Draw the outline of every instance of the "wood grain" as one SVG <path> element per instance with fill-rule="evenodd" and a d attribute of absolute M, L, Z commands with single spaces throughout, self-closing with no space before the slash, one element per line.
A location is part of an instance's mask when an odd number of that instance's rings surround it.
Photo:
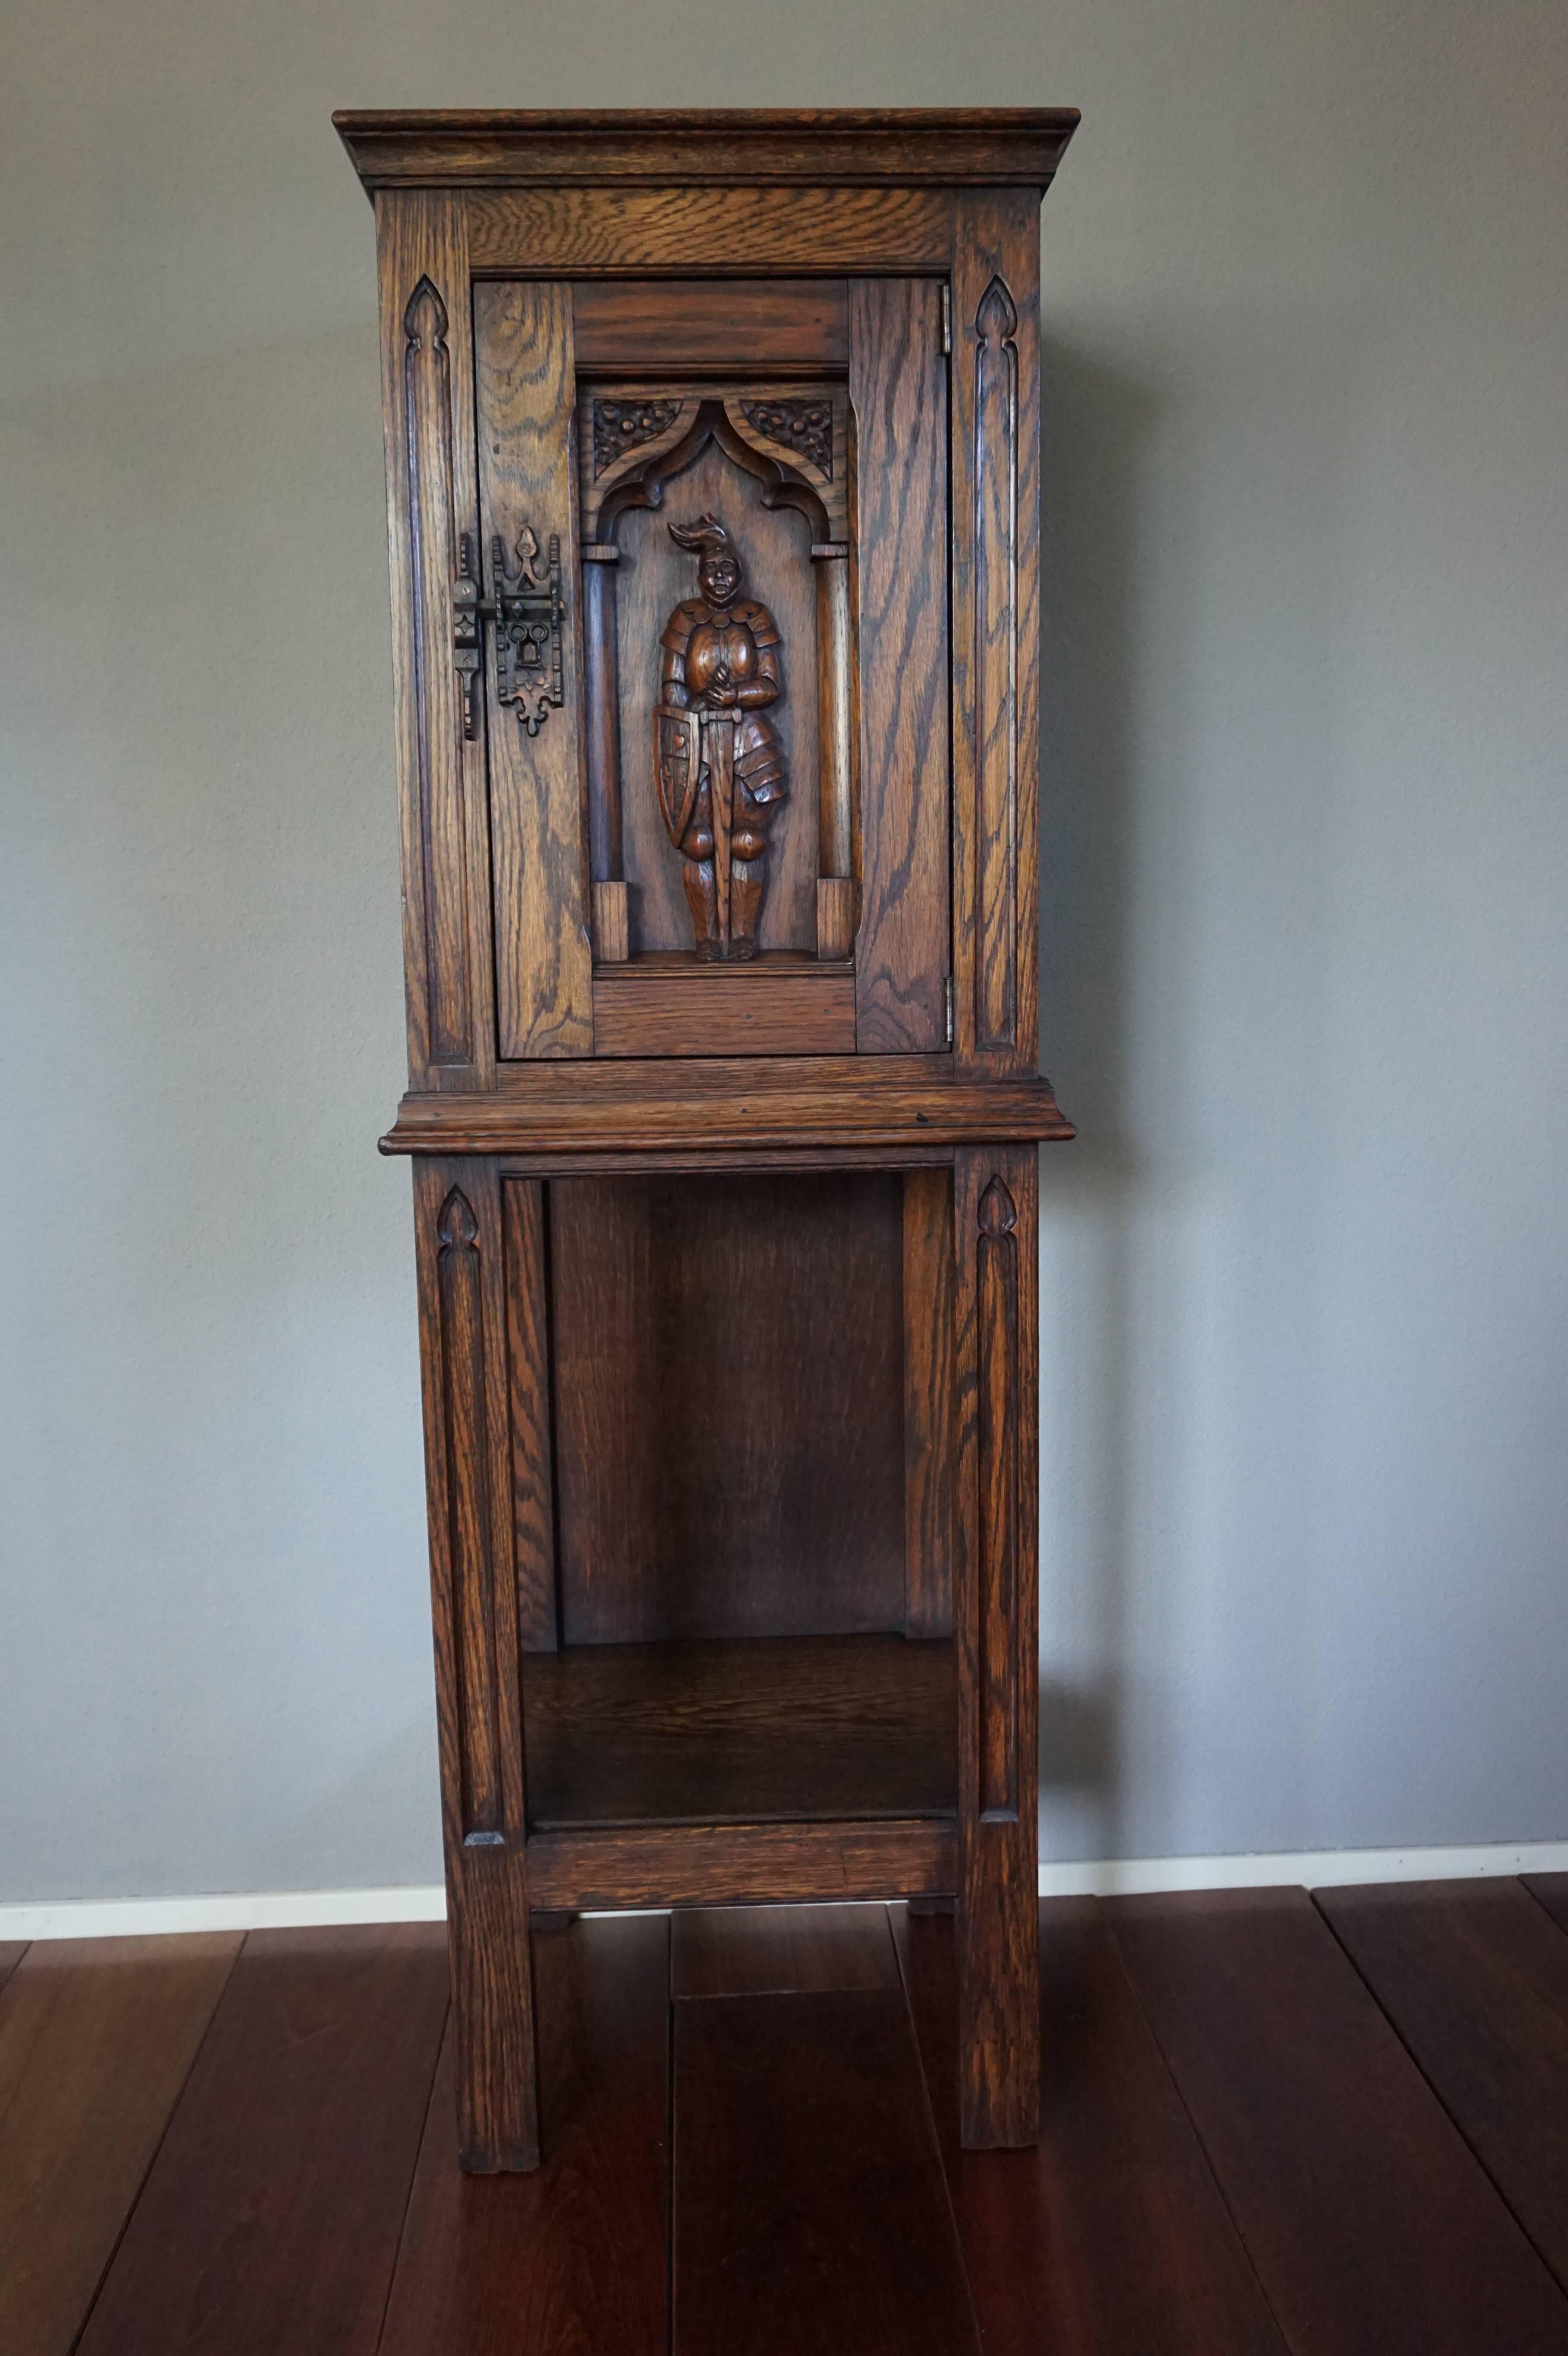
<path fill-rule="evenodd" d="M 1547 1874 L 1523 1877 L 1524 1886 L 1564 1932 L 1568 1932 L 1568 1874 Z"/>
<path fill-rule="evenodd" d="M 642 375 L 670 369 L 733 375 L 738 364 L 758 370 L 842 371 L 848 354 L 847 287 L 843 279 L 772 279 L 749 277 L 729 280 L 669 280 L 652 284 L 589 282 L 572 287 L 578 371 Z"/>
<path fill-rule="evenodd" d="M 537 282 L 476 285 L 474 316 L 482 538 L 487 568 L 493 536 L 510 552 L 526 525 L 532 527 L 541 550 L 558 533 L 567 608 L 562 628 L 564 701 L 531 737 L 496 700 L 493 633 L 487 666 L 491 836 L 493 841 L 498 1040 L 503 1058 L 532 1058 L 589 1055 L 592 1045 L 592 948 L 587 914 L 586 797 L 578 655 L 580 619 L 572 438 L 574 384 L 571 288 Z"/>
<path fill-rule="evenodd" d="M 777 181 L 853 187 L 855 183 L 1021 184 L 1039 191 L 1047 185 L 1079 120 L 1076 109 L 674 110 L 485 111 L 425 112 L 343 112 L 333 121 L 366 187 L 436 182 L 565 189 L 567 184 L 645 180 L 708 186 Z"/>
<path fill-rule="evenodd" d="M 727 1996 L 675 2006 L 674 2351 L 682 2356 L 841 2356 L 848 2349 L 862 2356 L 978 2356 L 979 2345 L 904 1999 L 897 1993 Z"/>
<path fill-rule="evenodd" d="M 947 268 L 951 249 L 952 198 L 945 191 L 913 189 L 836 190 L 672 187 L 659 189 L 613 188 L 514 189 L 470 195 L 466 200 L 473 267 L 495 274 L 528 272 L 583 279 L 593 273 L 731 277 L 745 272 L 854 273 Z"/>
<path fill-rule="evenodd" d="M 519 1644 L 527 1650 L 553 1650 L 558 1641 L 552 1452 L 549 1398 L 545 1188 L 538 1182 L 520 1180 L 503 1183 L 500 1192 L 504 1228 L 512 1507 Z"/>
<path fill-rule="evenodd" d="M 955 1705 L 952 1646 L 889 1636 L 778 1638 L 760 1643 L 590 1644 L 525 1662 L 525 1688 L 530 1823 L 546 1830 L 650 1821 L 695 1824 L 781 1818 L 949 1815 L 956 1807 Z"/>
<path fill-rule="evenodd" d="M 3 1990 L 13 1971 L 21 1961 L 27 1951 L 27 1941 L 0 1942 L 0 1990 Z"/>
<path fill-rule="evenodd" d="M 954 1253 L 952 1176 L 946 1170 L 907 1172 L 902 1182 L 905 1436 L 905 1628 L 910 1636 L 947 1636 L 954 1625 L 954 1472 L 955 1468 Z"/>
<path fill-rule="evenodd" d="M 1038 1058 L 1039 225 L 1033 199 L 999 191 L 957 198 L 953 284 L 952 552 L 955 1012 L 958 1056 L 993 1068 L 1034 1070 Z"/>
<path fill-rule="evenodd" d="M 741 1996 L 898 1990 L 901 1984 L 885 1904 L 713 1908 L 680 1911 L 672 1917 L 670 1987 L 675 1999 Z"/>
<path fill-rule="evenodd" d="M 453 2168 L 450 2139 L 454 2055 L 451 2032 L 443 2045 L 379 2356 L 663 2356 L 667 2345 L 668 1924 L 661 1916 L 572 1922 L 535 1935 L 544 2163 L 534 2175 L 473 2179 Z"/>
<path fill-rule="evenodd" d="M 1252 1890 L 1107 1901 L 1106 1912 L 1143 2006 L 1288 2344 L 1321 2356 L 1539 2356 L 1568 2337 L 1568 2305 L 1305 1892 Z"/>
<path fill-rule="evenodd" d="M 613 963 L 624 963 L 630 955 L 630 917 L 627 885 L 623 882 L 594 883 L 592 887 L 595 958 Z"/>
<path fill-rule="evenodd" d="M 374 2356 L 448 2006 L 445 1937 L 439 1924 L 252 1933 L 246 1942 L 80 2342 L 84 2356 Z"/>
<path fill-rule="evenodd" d="M 1427 2079 L 1561 2286 L 1568 2291 L 1568 1940 L 1517 1880 L 1502 1879 L 1318 1890 L 1315 1901 Z"/>
<path fill-rule="evenodd" d="M 464 2166 L 476 2170 L 536 2165 L 538 2154 L 525 1833 L 510 1386 L 506 1342 L 508 1314 L 499 1173 L 493 1162 L 453 1161 L 416 1164 L 415 1215 L 438 1730 L 460 2096 L 459 2137 Z"/>
<path fill-rule="evenodd" d="M 238 1935 L 203 1934 L 182 1938 L 125 1938 L 33 1944 L 9 1977 L 0 2007 L 0 2343 L 8 2356 L 69 2356 L 240 1948 Z"/>
<path fill-rule="evenodd" d="M 877 1149 L 893 1162 L 902 1149 L 1034 1139 L 1070 1139 L 1074 1133 L 1045 1081 L 1024 1074 L 1002 1079 L 971 1079 L 958 1073 L 951 1057 L 864 1057 L 785 1059 L 690 1058 L 655 1066 L 629 1059 L 528 1067 L 525 1081 L 489 1097 L 407 1096 L 382 1151 L 420 1154 L 501 1153 L 525 1155 L 746 1151 Z"/>
<path fill-rule="evenodd" d="M 651 1826 L 533 1836 L 528 1847 L 529 1883 L 535 1904 L 549 1909 L 641 1907 L 869 1899 L 948 1894 L 955 1888 L 956 1842 L 953 1825 L 925 1818 L 911 1822 L 805 1823 L 753 1826 Z"/>
<path fill-rule="evenodd" d="M 945 977 L 950 967 L 948 644 L 945 598 L 947 372 L 943 354 L 939 285 L 930 278 L 851 281 L 849 384 L 856 422 L 856 595 L 859 683 L 859 816 L 861 896 L 856 976 L 859 1050 L 876 1055 L 941 1052 L 946 1044 Z"/>
<path fill-rule="evenodd" d="M 1037 1785 L 1038 1668 L 1038 1162 L 1031 1148 L 960 1152 L 955 1169 L 957 1569 L 955 1620 L 959 1669 L 961 2114 L 964 2141 L 970 2147 L 1023 2145 L 1034 2139 L 1038 2127 Z"/>
<path fill-rule="evenodd" d="M 903 1558 L 901 1208 L 896 1176 L 857 1173 L 813 1179 L 709 1176 L 553 1182 L 550 1201 L 559 1556 L 563 1642 L 577 1644 L 690 1638 L 889 1632 L 902 1626 Z M 825 1322 L 823 1301 L 854 1301 L 854 1317 Z"/>
<path fill-rule="evenodd" d="M 856 1034 L 855 981 L 852 973 L 780 952 L 735 968 L 687 962 L 677 969 L 644 958 L 593 975 L 594 1053 L 602 1056 L 624 1056 L 854 1054 Z"/>
<path fill-rule="evenodd" d="M 1047 2056 L 1039 2153 L 966 2153 L 959 2147 L 955 1939 L 952 1919 L 893 1909 L 893 1923 L 987 2356 L 1283 2356 L 1285 2348 L 1095 1901 L 1071 1898 L 1040 1904 L 1041 2038 Z"/>
<path fill-rule="evenodd" d="M 415 1085 L 484 1084 L 494 1073 L 488 891 L 488 834 L 483 744 L 464 740 L 453 654 L 453 593 L 459 536 L 478 522 L 473 436 L 466 427 L 473 402 L 465 216 L 461 198 L 431 190 L 412 190 L 378 199 L 383 388 L 393 621 L 394 690 L 400 781 L 411 1081 Z"/>

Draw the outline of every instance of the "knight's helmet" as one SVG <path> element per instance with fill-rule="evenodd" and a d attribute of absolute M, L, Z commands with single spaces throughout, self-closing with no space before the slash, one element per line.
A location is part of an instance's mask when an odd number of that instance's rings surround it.
<path fill-rule="evenodd" d="M 728 557 L 734 567 L 738 592 L 741 573 L 741 558 L 724 524 L 709 513 L 704 513 L 688 524 L 669 523 L 668 530 L 677 545 L 698 555 L 701 563 L 720 552 Z"/>

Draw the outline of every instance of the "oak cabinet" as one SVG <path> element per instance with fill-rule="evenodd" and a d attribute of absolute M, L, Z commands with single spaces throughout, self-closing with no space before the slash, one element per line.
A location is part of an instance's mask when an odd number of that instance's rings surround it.
<path fill-rule="evenodd" d="M 1037 1066 L 1038 205 L 1077 117 L 1015 111 L 957 114 L 342 115 L 337 124 L 378 214 L 411 1085 L 383 1149 L 413 1161 L 433 1607 L 464 2165 L 495 2170 L 537 2161 L 529 1910 L 899 1896 L 955 1900 L 960 1917 L 963 2134 L 971 2145 L 1021 2143 L 1036 2133 L 1037 1144 L 1072 1134 Z"/>

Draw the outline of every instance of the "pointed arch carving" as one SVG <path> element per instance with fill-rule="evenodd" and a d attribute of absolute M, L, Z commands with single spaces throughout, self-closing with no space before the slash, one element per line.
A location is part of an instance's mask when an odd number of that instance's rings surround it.
<path fill-rule="evenodd" d="M 826 542 L 832 535 L 827 502 L 805 467 L 780 456 L 757 427 L 745 419 L 740 400 L 717 396 L 689 396 L 682 402 L 673 423 L 606 487 L 600 500 L 594 528 L 595 540 L 603 546 L 613 542 L 619 516 L 634 509 L 659 509 L 666 486 L 698 460 L 710 444 L 716 444 L 733 465 L 762 484 L 761 503 L 766 509 L 790 508 L 804 515 L 815 542 Z"/>

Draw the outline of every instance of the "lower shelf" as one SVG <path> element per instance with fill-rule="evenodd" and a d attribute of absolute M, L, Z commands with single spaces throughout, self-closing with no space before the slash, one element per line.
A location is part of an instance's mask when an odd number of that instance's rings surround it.
<path fill-rule="evenodd" d="M 627 1826 L 669 1826 L 953 1817 L 956 1809 L 955 1661 L 952 1642 L 880 1634 L 581 1647 L 525 1656 L 523 1682 L 528 1817 L 535 1833 Z"/>

